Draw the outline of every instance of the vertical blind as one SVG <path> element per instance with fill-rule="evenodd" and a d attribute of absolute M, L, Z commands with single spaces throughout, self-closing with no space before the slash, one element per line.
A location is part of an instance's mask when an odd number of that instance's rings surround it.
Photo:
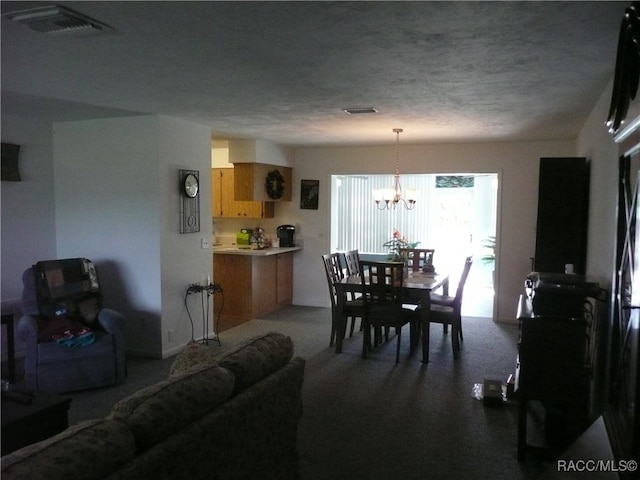
<path fill-rule="evenodd" d="M 334 177 L 335 187 L 335 220 L 334 224 L 337 250 L 349 250 L 356 249 L 364 253 L 388 253 L 384 243 L 392 238 L 394 230 L 398 230 L 410 242 L 420 242 L 419 247 L 430 248 L 428 244 L 428 201 L 435 184 L 435 175 L 402 175 L 400 179 L 403 188 L 416 188 L 420 194 L 414 210 L 408 210 L 400 203 L 395 210 L 378 210 L 373 198 L 373 190 L 392 187 L 393 175 L 346 175 Z"/>

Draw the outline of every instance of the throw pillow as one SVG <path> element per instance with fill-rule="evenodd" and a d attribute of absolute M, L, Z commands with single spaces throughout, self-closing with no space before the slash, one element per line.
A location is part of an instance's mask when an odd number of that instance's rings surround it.
<path fill-rule="evenodd" d="M 194 342 L 190 342 L 176 357 L 170 368 L 169 377 L 181 374 L 196 365 L 212 365 L 216 363 L 216 354 L 213 348 Z"/>
<path fill-rule="evenodd" d="M 232 395 L 234 384 L 234 378 L 232 373 L 226 369 L 218 366 L 198 365 L 180 374 L 140 390 L 128 397 L 119 401 L 113 406 L 110 417 L 125 422 L 132 430 L 136 439 L 137 453 L 143 451 L 211 411 Z"/>
<path fill-rule="evenodd" d="M 234 373 L 236 381 L 235 391 L 237 392 L 250 386 L 274 372 L 291 360 L 293 353 L 293 343 L 290 337 L 275 332 L 271 332 L 251 339 L 242 343 L 218 358 L 218 364 L 230 370 Z"/>

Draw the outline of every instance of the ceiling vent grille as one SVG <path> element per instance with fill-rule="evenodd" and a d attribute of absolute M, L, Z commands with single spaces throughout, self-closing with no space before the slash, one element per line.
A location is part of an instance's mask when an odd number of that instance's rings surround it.
<path fill-rule="evenodd" d="M 58 5 L 51 5 L 49 6 L 14 12 L 4 14 L 2 15 L 12 20 L 23 24 L 30 28 L 39 32 L 51 34 L 76 34 L 99 33 L 113 30 L 111 27 L 72 10 Z"/>
<path fill-rule="evenodd" d="M 371 107 L 348 107 L 350 108 L 346 108 L 342 109 L 345 113 L 352 114 L 373 114 L 378 112 L 377 108 Z"/>

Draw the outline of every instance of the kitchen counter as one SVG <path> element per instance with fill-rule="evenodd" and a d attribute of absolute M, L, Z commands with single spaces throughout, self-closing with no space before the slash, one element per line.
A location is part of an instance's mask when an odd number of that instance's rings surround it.
<path fill-rule="evenodd" d="M 237 255 L 260 256 L 266 256 L 282 254 L 302 250 L 302 247 L 273 247 L 260 250 L 239 248 L 234 245 L 224 245 L 220 246 L 213 246 L 213 254 Z"/>
<path fill-rule="evenodd" d="M 278 310 L 292 303 L 293 297 L 293 268 L 295 251 L 301 251 L 303 247 L 277 247 L 260 250 L 240 249 L 236 245 L 227 245 L 213 247 L 213 281 L 221 287 L 225 299 L 220 304 L 222 309 L 216 312 L 218 333 L 232 327 Z"/>

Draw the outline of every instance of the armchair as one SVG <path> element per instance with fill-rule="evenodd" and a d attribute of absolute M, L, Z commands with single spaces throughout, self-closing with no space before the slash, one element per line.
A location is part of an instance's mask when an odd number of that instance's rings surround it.
<path fill-rule="evenodd" d="M 92 262 L 86 259 L 76 258 L 39 262 L 23 272 L 22 315 L 18 323 L 17 336 L 25 344 L 24 385 L 26 389 L 58 393 L 99 387 L 122 382 L 126 376 L 124 336 L 124 317 L 116 311 L 102 307 L 102 299 L 96 271 Z M 51 328 L 51 323 L 61 312 L 89 327 L 93 335 L 90 342 L 75 346 L 45 338 L 44 331 Z"/>

